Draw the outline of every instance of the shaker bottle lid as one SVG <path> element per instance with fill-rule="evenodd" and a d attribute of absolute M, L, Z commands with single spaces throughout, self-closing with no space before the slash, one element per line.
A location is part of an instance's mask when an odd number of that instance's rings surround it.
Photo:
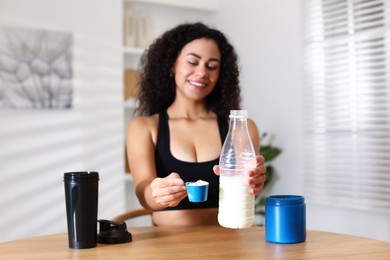
<path fill-rule="evenodd" d="M 296 205 L 303 204 L 304 202 L 304 197 L 299 195 L 271 195 L 266 198 L 266 204 L 269 205 L 279 206 L 288 205 Z"/>
<path fill-rule="evenodd" d="M 86 181 L 95 180 L 99 180 L 99 176 L 98 172 L 94 171 L 80 171 L 76 172 L 68 172 L 64 173 L 64 181 Z"/>
<path fill-rule="evenodd" d="M 99 228 L 98 241 L 96 242 L 103 244 L 117 244 L 131 242 L 132 240 L 132 234 L 127 231 L 127 227 L 125 222 L 116 222 L 108 220 L 98 220 L 99 224 Z"/>

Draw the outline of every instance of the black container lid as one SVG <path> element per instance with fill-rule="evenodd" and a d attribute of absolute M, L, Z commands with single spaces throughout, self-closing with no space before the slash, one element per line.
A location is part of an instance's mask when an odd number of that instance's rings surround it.
<path fill-rule="evenodd" d="M 98 241 L 96 242 L 103 244 L 117 244 L 131 242 L 132 240 L 132 234 L 127 231 L 127 227 L 125 222 L 117 222 L 106 220 L 98 220 L 99 224 L 99 228 Z"/>
<path fill-rule="evenodd" d="M 80 171 L 78 172 L 70 172 L 64 173 L 64 181 L 92 181 L 99 180 L 99 176 L 98 172 L 94 171 Z"/>

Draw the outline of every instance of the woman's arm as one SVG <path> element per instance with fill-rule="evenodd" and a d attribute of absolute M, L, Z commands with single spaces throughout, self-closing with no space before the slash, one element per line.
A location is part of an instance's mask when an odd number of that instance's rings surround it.
<path fill-rule="evenodd" d="M 248 129 L 256 154 L 260 154 L 260 141 L 259 132 L 257 127 L 254 121 L 249 118 L 248 119 L 247 121 Z"/>
<path fill-rule="evenodd" d="M 165 178 L 157 178 L 154 154 L 157 135 L 157 128 L 158 120 L 156 116 L 152 116 L 150 117 L 138 117 L 133 119 L 129 124 L 127 131 L 126 149 L 135 187 L 135 191 L 140 203 L 143 207 L 156 210 L 160 210 L 170 206 L 175 206 L 187 195 L 184 183 L 178 174 L 174 173 Z"/>

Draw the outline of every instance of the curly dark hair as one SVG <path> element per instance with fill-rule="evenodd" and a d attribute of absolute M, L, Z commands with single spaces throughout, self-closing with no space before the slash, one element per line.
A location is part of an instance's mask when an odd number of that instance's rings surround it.
<path fill-rule="evenodd" d="M 202 23 L 182 23 L 174 28 L 164 33 L 161 37 L 157 38 L 143 54 L 141 58 L 139 71 L 141 76 L 139 100 L 138 106 L 136 112 L 142 115 L 151 115 L 167 109 L 173 103 L 176 93 L 176 89 L 174 77 L 172 77 L 171 70 L 176 60 L 184 46 L 190 42 L 197 39 L 204 38 L 214 40 L 217 44 L 221 53 L 221 65 L 219 78 L 214 89 L 206 98 L 206 103 L 209 109 L 214 112 L 227 118 L 231 109 L 240 109 L 240 104 L 241 100 L 239 82 L 239 72 L 237 59 L 237 55 L 233 47 L 228 41 L 222 32 L 211 28 Z"/>

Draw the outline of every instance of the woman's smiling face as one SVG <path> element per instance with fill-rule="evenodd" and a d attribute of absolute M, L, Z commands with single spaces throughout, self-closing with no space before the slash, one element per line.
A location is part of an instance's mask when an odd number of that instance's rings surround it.
<path fill-rule="evenodd" d="M 221 62 L 221 55 L 217 43 L 213 40 L 204 38 L 200 38 L 192 41 L 185 45 L 179 55 L 173 67 L 172 72 L 174 73 L 176 85 L 177 95 L 183 95 L 188 98 L 198 101 L 204 99 L 207 95 L 211 93 L 217 83 L 220 72 Z"/>

